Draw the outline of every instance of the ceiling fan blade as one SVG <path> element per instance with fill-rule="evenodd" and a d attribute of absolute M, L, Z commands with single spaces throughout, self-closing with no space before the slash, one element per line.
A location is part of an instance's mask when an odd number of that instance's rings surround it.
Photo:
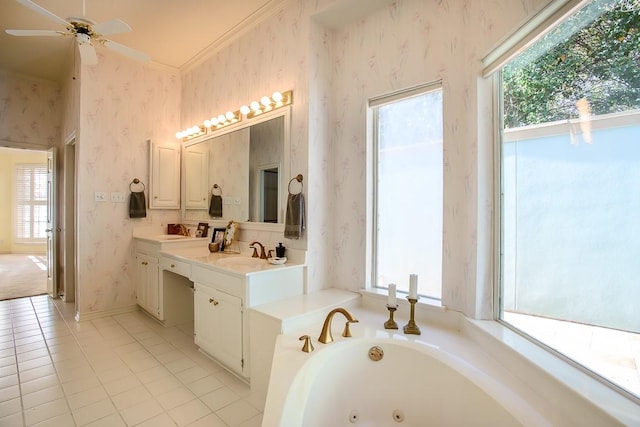
<path fill-rule="evenodd" d="M 78 36 L 78 46 L 82 63 L 84 65 L 96 65 L 98 62 L 98 58 L 95 49 L 88 40 L 84 40 Z"/>
<path fill-rule="evenodd" d="M 64 32 L 52 30 L 15 30 L 7 29 L 5 33 L 16 36 L 62 36 L 66 35 Z"/>
<path fill-rule="evenodd" d="M 93 31 L 98 34 L 103 35 L 107 35 L 112 34 L 129 32 L 132 30 L 130 26 L 121 20 L 117 19 L 112 20 L 96 24 L 93 27 Z"/>
<path fill-rule="evenodd" d="M 47 17 L 52 20 L 57 22 L 66 27 L 70 24 L 65 20 L 61 18 L 44 8 L 35 3 L 30 0 L 15 0 L 24 6 L 29 8 Z"/>
<path fill-rule="evenodd" d="M 102 40 L 101 42 L 104 46 L 121 54 L 140 61 L 145 62 L 150 60 L 149 56 L 145 54 L 123 45 L 109 40 Z"/>

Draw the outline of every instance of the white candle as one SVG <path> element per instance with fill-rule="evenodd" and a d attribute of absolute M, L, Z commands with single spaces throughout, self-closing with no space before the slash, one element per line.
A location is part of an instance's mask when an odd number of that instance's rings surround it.
<path fill-rule="evenodd" d="M 411 274 L 410 277 L 410 281 L 409 298 L 413 299 L 417 299 L 417 284 L 418 276 L 415 274 Z"/>
<path fill-rule="evenodd" d="M 387 305 L 395 307 L 397 305 L 396 298 L 396 285 L 394 284 L 389 284 L 388 287 L 388 301 Z"/>

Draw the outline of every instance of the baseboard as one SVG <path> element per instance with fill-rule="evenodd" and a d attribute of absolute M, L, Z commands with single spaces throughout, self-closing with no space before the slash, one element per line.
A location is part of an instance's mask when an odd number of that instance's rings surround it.
<path fill-rule="evenodd" d="M 123 314 L 131 312 L 138 311 L 138 304 L 134 305 L 121 307 L 109 310 L 91 312 L 87 313 L 83 313 L 77 312 L 75 316 L 75 321 L 80 322 L 106 317 Z"/>

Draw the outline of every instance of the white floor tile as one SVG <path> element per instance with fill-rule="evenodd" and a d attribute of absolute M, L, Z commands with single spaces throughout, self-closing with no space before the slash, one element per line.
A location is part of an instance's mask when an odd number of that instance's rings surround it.
<path fill-rule="evenodd" d="M 192 326 L 164 328 L 139 312 L 130 313 L 79 323 L 75 322 L 73 305 L 57 301 L 65 315 L 65 321 L 61 318 L 57 308 L 47 296 L 0 304 L 0 320 L 3 315 L 2 306 L 11 308 L 3 316 L 14 326 L 8 328 L 0 321 L 0 426 L 20 427 L 26 419 L 26 425 L 64 427 L 79 426 L 106 427 L 137 426 L 221 426 L 226 425 L 220 416 L 212 413 L 219 410 L 231 422 L 245 423 L 243 427 L 258 426 L 262 414 L 241 397 L 248 395 L 248 387 L 226 372 L 215 362 L 202 355 L 193 342 Z"/>
<path fill-rule="evenodd" d="M 88 405 L 72 411 L 74 419 L 75 419 L 77 426 L 83 426 L 115 413 L 116 409 L 108 398 Z"/>
<path fill-rule="evenodd" d="M 194 400 L 170 410 L 169 414 L 174 421 L 180 426 L 185 426 L 193 422 L 210 414 L 211 410 L 198 399 L 194 399 Z"/>
<path fill-rule="evenodd" d="M 227 387 L 222 387 L 204 395 L 199 398 L 214 412 L 234 402 L 238 401 L 240 397 Z"/>
<path fill-rule="evenodd" d="M 64 413 L 36 424 L 35 427 L 68 427 L 74 425 L 74 421 L 72 415 L 69 413 Z"/>
<path fill-rule="evenodd" d="M 216 410 L 216 415 L 222 419 L 226 423 L 231 426 L 236 426 L 258 415 L 259 411 L 244 400 L 239 400 L 235 402 L 217 411 Z"/>
<path fill-rule="evenodd" d="M 52 401 L 62 398 L 64 398 L 64 393 L 60 385 L 56 385 L 40 390 L 35 392 L 27 394 L 23 394 L 22 399 L 23 408 L 26 410 L 43 404 Z"/>
<path fill-rule="evenodd" d="M 29 409 L 23 410 L 27 427 L 55 417 L 68 413 L 69 409 L 66 402 L 66 399 L 62 398 L 45 403 Z"/>
<path fill-rule="evenodd" d="M 165 410 L 169 410 L 179 406 L 196 399 L 196 396 L 190 391 L 184 387 L 179 387 L 161 395 L 155 397 L 160 404 Z"/>
<path fill-rule="evenodd" d="M 96 386 L 96 387 L 71 395 L 67 395 L 67 399 L 72 411 L 97 402 L 107 399 L 109 397 L 105 390 L 102 386 Z"/>
<path fill-rule="evenodd" d="M 164 412 L 161 406 L 153 399 L 150 399 L 120 411 L 122 417 L 129 427 L 140 423 L 156 416 Z"/>
<path fill-rule="evenodd" d="M 126 427 L 126 424 L 118 413 L 113 414 L 95 421 L 87 425 L 87 427 Z"/>

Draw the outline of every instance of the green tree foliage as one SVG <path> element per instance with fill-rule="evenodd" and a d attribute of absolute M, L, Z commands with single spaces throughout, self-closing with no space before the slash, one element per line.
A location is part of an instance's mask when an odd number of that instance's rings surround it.
<path fill-rule="evenodd" d="M 601 0 L 594 2 L 548 34 L 504 68 L 503 77 L 505 127 L 510 128 L 580 117 L 580 111 L 596 115 L 624 111 L 640 107 L 640 0 L 622 0 L 614 2 Z"/>

